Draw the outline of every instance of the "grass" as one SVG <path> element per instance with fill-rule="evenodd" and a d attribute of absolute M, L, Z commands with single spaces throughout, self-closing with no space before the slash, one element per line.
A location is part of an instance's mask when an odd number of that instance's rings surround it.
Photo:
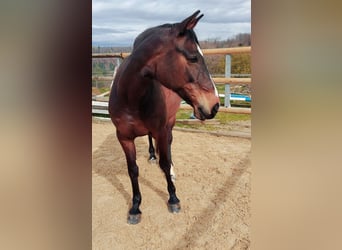
<path fill-rule="evenodd" d="M 222 84 L 218 85 L 215 84 L 219 94 L 224 94 L 225 92 L 225 85 L 220 85 Z"/>
<path fill-rule="evenodd" d="M 230 113 L 218 112 L 216 116 L 215 115 L 215 119 L 219 120 L 220 123 L 225 123 L 233 121 L 238 121 L 249 120 L 251 119 L 251 115 L 249 114 L 236 114 Z M 189 119 L 193 112 L 191 111 L 193 110 L 180 110 L 177 112 L 176 119 Z"/>
<path fill-rule="evenodd" d="M 214 117 L 220 121 L 220 123 L 225 123 L 235 121 L 243 121 L 252 119 L 250 114 L 238 114 L 218 112 L 216 116 Z"/>
<path fill-rule="evenodd" d="M 101 93 L 104 93 L 110 90 L 110 88 L 106 87 L 101 88 L 99 89 Z"/>
<path fill-rule="evenodd" d="M 220 125 L 218 126 L 221 126 L 229 123 L 229 122 L 250 120 L 252 115 L 248 114 L 238 114 L 228 113 L 218 112 L 215 118 L 219 121 Z M 175 127 L 188 128 L 212 131 L 217 130 L 217 125 L 203 124 L 186 124 L 176 123 Z M 176 119 L 189 119 L 192 114 L 192 110 L 179 110 L 176 115 Z"/>

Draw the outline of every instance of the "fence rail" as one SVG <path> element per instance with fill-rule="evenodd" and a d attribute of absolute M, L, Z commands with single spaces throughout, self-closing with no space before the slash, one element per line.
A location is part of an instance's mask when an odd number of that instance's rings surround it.
<path fill-rule="evenodd" d="M 248 47 L 223 48 L 207 49 L 203 49 L 202 51 L 204 55 L 212 55 L 217 54 L 226 55 L 226 60 L 225 77 L 212 77 L 213 81 L 218 85 L 225 85 L 225 107 L 220 107 L 219 111 L 222 112 L 237 113 L 241 113 L 250 114 L 252 109 L 248 108 L 231 108 L 230 103 L 230 84 L 251 84 L 253 79 L 245 77 L 243 78 L 237 77 L 239 78 L 229 77 L 232 75 L 230 70 L 231 64 L 231 54 L 251 53 L 251 46 Z M 117 53 L 93 53 L 92 56 L 94 58 L 120 58 L 124 59 L 130 55 L 130 53 L 121 52 Z M 113 81 L 114 74 L 112 77 L 106 76 L 92 76 L 92 80 L 102 80 Z M 181 105 L 181 109 L 191 109 L 191 106 Z"/>
<path fill-rule="evenodd" d="M 204 55 L 212 55 L 217 54 L 226 55 L 245 53 L 250 53 L 251 51 L 251 47 L 236 47 L 234 48 L 223 48 L 207 49 L 203 49 L 202 51 Z M 241 78 L 221 77 L 214 77 L 213 80 L 216 84 L 220 85 L 221 84 L 251 84 L 251 78 Z M 130 53 L 124 52 L 120 52 L 118 53 L 93 53 L 92 56 L 94 58 L 120 58 L 124 59 L 130 55 Z M 102 77 L 94 76 L 96 77 L 92 77 L 92 79 L 97 80 L 112 80 L 112 78 L 110 77 Z"/>
<path fill-rule="evenodd" d="M 220 77 L 216 77 L 212 78 L 216 85 L 224 85 L 228 83 L 231 84 L 251 84 L 251 78 L 231 78 Z M 110 76 L 93 76 L 92 78 L 93 80 L 104 81 L 112 81 L 114 77 Z"/>
<path fill-rule="evenodd" d="M 92 113 L 97 114 L 109 114 L 108 109 L 108 102 L 106 101 L 97 101 L 93 100 L 92 103 Z M 219 112 L 230 113 L 245 114 L 249 114 L 251 113 L 251 109 L 249 108 L 232 108 L 220 107 L 219 110 Z M 185 110 L 193 110 L 193 109 L 190 105 L 186 104 L 181 104 L 180 107 L 180 109 Z"/>
<path fill-rule="evenodd" d="M 251 47 L 249 46 L 248 47 L 244 47 L 224 48 L 220 48 L 206 49 L 202 49 L 203 54 L 205 55 L 222 54 L 220 55 L 232 54 L 251 53 Z M 124 58 L 130 55 L 130 53 L 128 52 L 119 52 L 115 53 L 93 53 L 92 56 L 94 58 Z"/>

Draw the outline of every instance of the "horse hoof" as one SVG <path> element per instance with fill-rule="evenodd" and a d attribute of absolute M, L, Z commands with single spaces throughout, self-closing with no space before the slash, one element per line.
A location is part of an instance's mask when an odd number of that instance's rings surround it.
<path fill-rule="evenodd" d="M 129 214 L 128 217 L 127 221 L 129 225 L 130 224 L 138 224 L 141 220 L 141 214 Z"/>
<path fill-rule="evenodd" d="M 179 213 L 181 208 L 180 205 L 180 203 L 173 204 L 169 204 L 168 202 L 168 206 L 169 212 L 174 213 Z"/>
<path fill-rule="evenodd" d="M 157 164 L 157 158 L 153 157 L 150 157 L 148 160 L 149 163 L 152 164 Z"/>

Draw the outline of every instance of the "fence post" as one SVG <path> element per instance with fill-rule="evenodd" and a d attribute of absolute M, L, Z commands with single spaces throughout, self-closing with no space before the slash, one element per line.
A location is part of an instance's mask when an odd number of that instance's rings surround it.
<path fill-rule="evenodd" d="M 227 54 L 225 57 L 226 61 L 225 62 L 225 76 L 226 78 L 230 78 L 231 76 L 231 55 Z M 225 84 L 225 97 L 224 106 L 227 107 L 231 107 L 230 100 L 230 84 Z"/>

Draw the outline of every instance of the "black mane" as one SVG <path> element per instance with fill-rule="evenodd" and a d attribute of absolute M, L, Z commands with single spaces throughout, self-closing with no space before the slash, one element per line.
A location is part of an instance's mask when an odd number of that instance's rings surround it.
<path fill-rule="evenodd" d="M 193 39 L 199 46 L 199 42 L 197 37 L 194 31 L 192 29 L 187 31 L 188 35 L 192 41 Z"/>
<path fill-rule="evenodd" d="M 167 23 L 165 24 L 164 24 L 150 28 L 147 29 L 138 35 L 134 41 L 133 48 L 133 50 L 143 41 L 150 36 L 156 33 L 158 34 L 162 31 L 160 30 L 171 29 L 172 29 L 178 24 L 176 23 L 173 24 Z M 199 45 L 199 42 L 197 37 L 194 31 L 191 29 L 192 30 L 187 30 L 184 35 L 188 36 L 190 39 L 194 41 Z"/>
<path fill-rule="evenodd" d="M 162 31 L 160 30 L 168 29 L 174 26 L 172 25 L 174 24 L 162 24 L 164 25 L 157 26 L 150 28 L 147 29 L 138 35 L 134 41 L 133 48 L 133 50 L 142 42 L 149 37 L 155 34 L 158 34 Z"/>

